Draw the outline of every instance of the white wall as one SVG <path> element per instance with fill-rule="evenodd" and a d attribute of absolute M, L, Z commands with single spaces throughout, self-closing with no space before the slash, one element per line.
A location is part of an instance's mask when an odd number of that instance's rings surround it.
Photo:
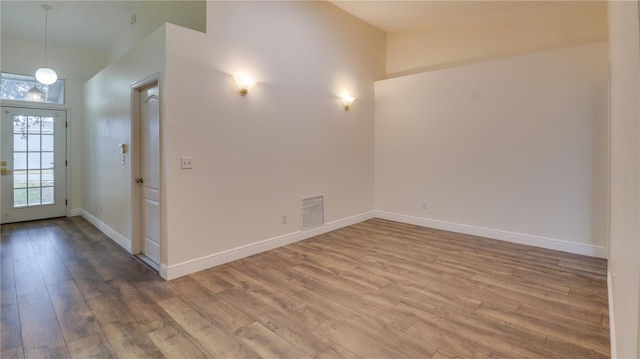
<path fill-rule="evenodd" d="M 138 4 L 135 10 L 137 21 L 135 25 L 127 25 L 122 28 L 108 53 L 97 52 L 49 43 L 48 62 L 57 72 L 60 78 L 65 80 L 66 102 L 64 106 L 68 111 L 67 118 L 69 122 L 68 139 L 68 155 L 70 174 L 68 178 L 70 190 L 68 194 L 72 214 L 77 214 L 83 207 L 82 194 L 88 191 L 82 189 L 83 174 L 92 175 L 82 169 L 83 107 L 83 85 L 89 79 L 167 21 L 202 31 L 206 29 L 206 1 L 146 1 Z M 2 34 L 0 49 L 1 71 L 24 74 L 32 74 L 41 66 L 43 46 L 42 42 Z"/>
<path fill-rule="evenodd" d="M 615 335 L 613 353 L 619 358 L 632 358 L 640 356 L 638 352 L 638 335 L 640 292 L 640 229 L 639 225 L 640 213 L 640 97 L 639 87 L 640 69 L 640 44 L 638 22 L 638 4 L 634 1 L 610 1 L 609 6 L 611 77 L 611 177 L 610 191 L 611 203 L 609 271 L 611 275 L 610 282 L 610 290 L 612 294 L 612 331 Z"/>
<path fill-rule="evenodd" d="M 121 166 L 117 143 L 132 143 L 130 113 L 130 83 L 157 71 L 162 71 L 161 98 L 163 102 L 163 215 L 161 273 L 165 278 L 173 278 L 229 260 L 318 233 L 300 231 L 300 201 L 303 196 L 321 194 L 325 195 L 325 231 L 372 217 L 373 211 L 373 122 L 374 80 L 385 75 L 385 33 L 325 2 L 214 2 L 207 3 L 207 35 L 167 23 L 165 32 L 159 30 L 119 58 L 87 83 L 84 161 L 84 215 L 126 248 L 132 247 L 132 216 L 129 199 L 134 193 L 130 165 Z M 247 96 L 241 97 L 232 77 L 237 71 L 248 71 L 260 81 Z M 358 98 L 348 113 L 342 106 L 339 97 L 346 90 Z M 180 156 L 193 156 L 194 169 L 180 170 Z M 281 224 L 281 215 L 287 213 L 289 223 Z"/>
<path fill-rule="evenodd" d="M 300 231 L 300 201 L 303 196 L 321 194 L 325 196 L 325 221 L 334 223 L 373 211 L 373 141 L 374 79 L 384 76 L 385 34 L 326 2 L 212 2 L 207 4 L 208 28 L 205 35 L 171 26 L 167 39 L 166 117 L 167 225 L 169 271 L 185 273 L 181 268 L 193 265 L 189 271 L 213 265 L 225 252 L 283 236 L 295 237 Z M 258 78 L 258 84 L 244 97 L 240 96 L 231 74 L 246 70 Z M 338 97 L 345 90 L 358 97 L 350 112 L 344 110 Z M 193 156 L 194 170 L 180 170 L 180 156 Z M 281 224 L 282 213 L 288 214 L 288 224 Z"/>
<path fill-rule="evenodd" d="M 390 32 L 387 37 L 387 70 L 390 77 L 451 67 L 549 50 L 607 41 L 607 11 L 606 2 L 596 1 L 577 1 L 573 2 L 533 2 L 522 5 L 529 7 L 529 12 L 515 13 L 511 16 L 480 22 L 451 24 L 444 26 L 404 31 Z"/>
<path fill-rule="evenodd" d="M 131 147 L 132 142 L 131 101 L 131 84 L 156 73 L 164 74 L 165 65 L 165 35 L 166 29 L 163 25 L 132 49 L 100 72 L 85 84 L 85 118 L 83 130 L 84 141 L 82 150 L 83 154 L 83 215 L 127 249 L 131 248 L 131 233 L 132 217 L 131 202 L 133 181 L 132 174 L 132 150 L 125 155 L 125 165 L 121 164 L 121 155 L 117 144 L 125 143 Z"/>
<path fill-rule="evenodd" d="M 69 110 L 67 114 L 67 119 L 69 123 L 68 136 L 68 151 L 67 156 L 69 163 L 70 175 L 68 179 L 71 191 L 68 193 L 69 207 L 75 214 L 82 206 L 82 186 L 81 150 L 82 140 L 83 98 L 82 85 L 93 75 L 106 65 L 106 54 L 49 44 L 48 62 L 56 71 L 61 79 L 65 79 L 65 92 L 66 102 L 63 107 Z M 1 44 L 1 57 L 0 62 L 2 71 L 23 74 L 32 74 L 41 66 L 43 47 L 41 42 L 7 36 L 3 34 Z"/>
<path fill-rule="evenodd" d="M 183 0 L 173 1 L 164 0 L 160 1 L 138 1 L 132 13 L 136 15 L 136 20 L 134 24 L 128 24 L 123 26 L 120 30 L 115 40 L 111 45 L 109 53 L 109 62 L 113 62 L 120 56 L 132 48 L 139 42 L 165 23 L 169 23 L 181 26 L 202 32 L 206 32 L 206 1 L 202 0 Z"/>
<path fill-rule="evenodd" d="M 607 63 L 607 44 L 600 44 L 557 50 L 376 82 L 375 173 L 376 208 L 383 217 L 568 251 L 606 257 L 606 199 Z M 421 208 L 423 201 L 427 202 L 428 209 Z"/>

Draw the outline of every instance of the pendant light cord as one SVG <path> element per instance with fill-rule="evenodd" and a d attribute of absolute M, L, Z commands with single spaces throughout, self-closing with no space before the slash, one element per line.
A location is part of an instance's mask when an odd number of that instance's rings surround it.
<path fill-rule="evenodd" d="M 50 85 L 56 82 L 57 78 L 57 75 L 55 71 L 47 66 L 48 44 L 48 11 L 52 9 L 52 7 L 48 5 L 44 4 L 40 6 L 45 10 L 45 20 L 44 49 L 44 67 L 39 68 L 35 73 L 35 77 L 37 81 L 44 85 Z"/>
<path fill-rule="evenodd" d="M 47 58 L 48 38 L 48 11 L 50 7 L 47 5 L 43 5 L 43 6 L 45 10 L 45 38 L 44 57 L 44 66 L 46 69 L 47 65 Z"/>

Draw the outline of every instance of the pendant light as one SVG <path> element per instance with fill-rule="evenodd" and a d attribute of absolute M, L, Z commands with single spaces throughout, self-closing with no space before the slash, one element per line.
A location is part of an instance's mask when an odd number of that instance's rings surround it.
<path fill-rule="evenodd" d="M 44 60 L 44 67 L 39 68 L 35 73 L 37 81 L 45 85 L 51 85 L 57 81 L 57 75 L 55 71 L 51 68 L 47 67 L 47 62 L 48 32 L 48 11 L 52 9 L 52 7 L 45 4 L 40 6 L 45 10 L 45 37 Z"/>
<path fill-rule="evenodd" d="M 26 101 L 41 102 L 42 100 L 43 94 L 41 90 L 37 88 L 35 84 L 34 83 L 34 87 L 30 89 L 24 98 Z"/>

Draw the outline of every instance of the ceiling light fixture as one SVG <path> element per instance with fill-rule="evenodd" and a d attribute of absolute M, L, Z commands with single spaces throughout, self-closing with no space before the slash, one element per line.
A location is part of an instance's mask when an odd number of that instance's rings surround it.
<path fill-rule="evenodd" d="M 57 81 L 57 75 L 55 71 L 51 68 L 47 67 L 47 62 L 48 34 L 48 11 L 52 9 L 52 7 L 45 4 L 40 6 L 45 10 L 45 30 L 44 43 L 45 43 L 44 50 L 44 67 L 39 68 L 35 73 L 37 81 L 45 85 L 51 85 Z"/>
<path fill-rule="evenodd" d="M 37 88 L 36 84 L 34 84 L 33 88 L 30 89 L 27 93 L 24 98 L 26 101 L 41 102 L 43 94 L 41 90 Z"/>

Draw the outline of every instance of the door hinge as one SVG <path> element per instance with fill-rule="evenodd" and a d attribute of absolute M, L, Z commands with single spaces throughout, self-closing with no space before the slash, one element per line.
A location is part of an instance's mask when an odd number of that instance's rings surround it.
<path fill-rule="evenodd" d="M 65 167 L 68 166 L 68 162 L 69 161 L 65 160 Z"/>
<path fill-rule="evenodd" d="M 68 205 L 68 201 L 69 200 L 65 199 L 65 205 Z"/>
<path fill-rule="evenodd" d="M 65 128 L 68 128 L 68 121 L 65 121 Z"/>

